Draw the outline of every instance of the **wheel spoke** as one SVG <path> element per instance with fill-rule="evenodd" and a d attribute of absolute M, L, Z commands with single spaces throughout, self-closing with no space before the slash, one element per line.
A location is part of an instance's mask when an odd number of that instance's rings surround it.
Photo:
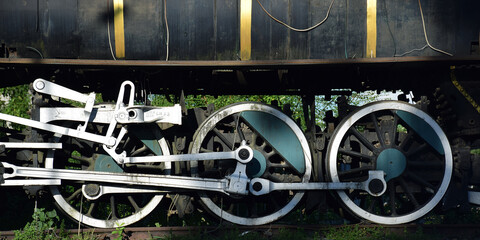
<path fill-rule="evenodd" d="M 395 195 L 396 192 L 395 179 L 393 179 L 388 182 L 387 187 L 389 194 L 389 202 L 391 214 L 389 215 L 393 216 L 397 216 L 396 206 Z"/>
<path fill-rule="evenodd" d="M 131 205 L 135 210 L 135 212 L 141 211 L 140 210 L 140 208 L 136 202 L 133 198 L 132 196 L 129 196 L 127 197 Z"/>
<path fill-rule="evenodd" d="M 348 150 L 341 148 L 338 149 L 339 153 L 345 155 L 358 158 L 361 162 L 363 159 L 363 162 L 369 162 L 373 161 L 375 157 L 364 154 L 361 153 L 356 151 Z"/>
<path fill-rule="evenodd" d="M 233 142 L 232 144 L 218 129 L 214 128 L 212 131 L 216 134 L 225 145 L 231 149 L 229 150 L 233 150 L 234 148 Z"/>
<path fill-rule="evenodd" d="M 384 148 L 386 145 L 384 137 L 380 128 L 379 123 L 375 114 L 376 113 L 371 113 L 370 116 L 372 122 L 375 128 L 375 131 L 377 135 L 378 140 L 381 146 L 381 148 Z"/>
<path fill-rule="evenodd" d="M 431 184 L 422 178 L 418 175 L 410 171 L 404 174 L 404 177 L 413 181 L 423 186 L 424 187 L 434 190 L 436 188 Z"/>
<path fill-rule="evenodd" d="M 78 197 L 81 193 L 82 195 L 82 189 L 80 188 L 78 189 L 68 197 L 65 199 L 68 203 L 69 202 L 73 200 Z"/>
<path fill-rule="evenodd" d="M 399 179 L 400 185 L 406 194 L 406 195 L 410 201 L 411 201 L 415 208 L 416 209 L 420 208 L 420 206 L 417 200 L 414 196 L 411 190 L 408 186 L 405 180 L 401 177 Z"/>
<path fill-rule="evenodd" d="M 81 164 L 87 165 L 88 166 L 92 164 L 93 160 L 94 159 L 80 156 L 72 156 L 69 158 L 75 159 L 73 160 L 77 160 L 81 162 Z"/>
<path fill-rule="evenodd" d="M 413 131 L 408 131 L 408 132 L 405 138 L 400 144 L 399 148 L 402 150 L 406 151 L 406 149 L 405 148 L 412 143 L 413 139 Z"/>
<path fill-rule="evenodd" d="M 357 174 L 364 172 L 371 171 L 369 170 L 374 170 L 374 167 L 372 166 L 364 166 L 362 167 L 356 168 L 348 170 L 342 171 L 338 173 L 339 177 L 341 177 L 342 181 L 347 181 L 352 179 L 346 178 L 346 176 Z"/>
<path fill-rule="evenodd" d="M 88 210 L 86 214 L 84 215 L 92 217 L 92 213 L 93 213 L 96 206 L 96 203 L 94 202 L 93 201 L 90 205 Z"/>
<path fill-rule="evenodd" d="M 412 150 L 410 150 L 406 153 L 406 157 L 409 158 L 410 158 L 415 155 L 419 153 L 424 152 L 428 150 L 429 150 L 429 145 L 428 145 L 425 143 L 422 144 L 416 148 Z"/>
<path fill-rule="evenodd" d="M 285 163 L 268 163 L 268 166 L 272 168 L 289 168 L 290 166 Z"/>
<path fill-rule="evenodd" d="M 349 132 L 355 136 L 361 143 L 371 151 L 374 152 L 376 148 L 375 147 L 375 146 L 359 132 L 358 131 L 354 126 L 350 127 Z"/>
<path fill-rule="evenodd" d="M 237 115 L 236 118 L 236 132 L 239 136 L 240 137 L 240 141 L 242 141 L 246 140 L 244 134 L 242 130 L 241 123 L 240 119 L 241 119 L 240 115 Z"/>
<path fill-rule="evenodd" d="M 150 151 L 150 149 L 146 146 L 142 146 L 142 147 L 138 149 L 131 154 L 131 156 L 137 156 L 142 154 L 148 151 Z"/>
<path fill-rule="evenodd" d="M 200 151 L 202 153 L 214 152 L 215 151 L 205 148 L 202 147 Z"/>
<path fill-rule="evenodd" d="M 117 215 L 117 211 L 115 198 L 113 194 L 111 197 L 110 195 L 110 203 L 111 215 L 111 219 L 118 219 Z"/>
<path fill-rule="evenodd" d="M 369 197 L 370 198 L 367 198 L 363 201 L 367 201 L 367 203 L 369 203 L 367 209 L 366 207 L 367 211 L 368 212 L 373 213 L 375 210 L 375 208 L 377 204 L 378 200 L 377 198 L 373 198 Z M 368 201 L 369 199 L 369 202 Z"/>
<path fill-rule="evenodd" d="M 409 167 L 411 167 L 415 169 L 420 168 L 422 168 L 434 170 L 443 170 L 444 166 L 443 166 L 442 162 L 438 161 L 411 161 L 409 162 L 408 163 Z"/>
<path fill-rule="evenodd" d="M 398 137 L 399 137 L 398 124 L 399 117 L 398 116 L 394 111 L 391 111 L 393 115 L 394 119 L 393 120 L 393 132 L 392 134 L 391 145 L 395 145 L 399 142 Z"/>

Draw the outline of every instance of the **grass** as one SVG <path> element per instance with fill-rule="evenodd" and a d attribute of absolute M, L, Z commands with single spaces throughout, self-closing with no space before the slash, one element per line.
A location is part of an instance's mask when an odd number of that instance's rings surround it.
<path fill-rule="evenodd" d="M 236 228 L 227 227 L 223 225 L 213 230 L 206 231 L 199 228 L 187 234 L 180 235 L 176 235 L 172 233 L 162 236 L 152 236 L 151 239 L 172 240 L 220 240 L 227 239 L 250 240 L 268 240 L 272 239 L 299 240 L 328 240 L 332 239 L 337 240 L 350 240 L 357 239 L 374 240 L 378 239 L 393 240 L 429 240 L 444 239 L 444 237 L 429 232 L 425 233 L 422 225 L 418 225 L 415 229 L 405 229 L 400 232 L 391 228 L 373 225 L 373 227 L 365 227 L 361 225 L 349 224 L 350 225 L 330 224 L 339 218 L 333 211 L 321 212 L 316 212 L 306 215 L 301 209 L 293 212 L 283 220 L 289 223 L 296 223 L 295 228 L 270 229 L 254 230 L 244 230 Z M 67 239 L 90 240 L 97 239 L 100 237 L 91 231 L 81 234 L 72 234 L 65 230 L 64 220 L 57 214 L 55 210 L 49 211 L 39 207 L 32 216 L 32 221 L 26 224 L 22 229 L 15 231 L 15 239 Z M 455 213 L 455 211 L 444 212 L 441 214 L 431 214 L 422 219 L 421 223 L 427 226 L 430 224 L 446 224 L 461 223 L 478 223 L 480 218 L 480 208 L 472 208 L 471 212 L 464 214 Z M 119 226 L 111 232 L 112 239 L 123 239 L 125 226 Z M 207 226 L 203 224 L 199 224 L 198 219 L 193 217 L 186 217 L 182 223 L 188 226 Z M 311 225 L 319 223 L 331 227 L 320 229 L 311 229 Z M 215 227 L 219 223 L 208 222 L 210 227 Z M 186 224 L 185 220 L 190 223 L 197 222 L 197 225 Z M 164 226 L 158 222 L 157 227 Z"/>

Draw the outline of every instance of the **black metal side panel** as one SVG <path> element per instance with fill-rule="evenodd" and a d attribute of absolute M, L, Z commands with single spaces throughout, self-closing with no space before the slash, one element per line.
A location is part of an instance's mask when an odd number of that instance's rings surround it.
<path fill-rule="evenodd" d="M 42 16 L 40 21 L 41 27 L 42 38 L 48 52 L 48 55 L 57 58 L 71 58 L 75 56 L 78 56 L 79 52 L 81 36 L 79 36 L 77 26 L 77 0 L 50 0 L 42 2 L 40 7 Z"/>
<path fill-rule="evenodd" d="M 169 31 L 169 60 L 239 60 L 239 40 L 245 36 L 240 33 L 240 1 L 194 0 L 167 1 L 168 8 L 164 9 L 164 1 L 152 0 L 124 0 L 124 29 L 126 59 L 164 60 L 167 54 L 167 31 L 163 13 L 166 9 Z M 30 0 L 18 1 L 0 0 L 0 42 L 16 50 L 18 57 L 41 57 L 33 48 L 37 49 L 45 58 L 112 59 L 109 41 L 115 50 L 115 39 L 113 1 L 79 0 Z M 310 32 L 294 32 L 276 22 L 264 13 L 257 1 L 252 0 L 251 60 L 317 59 L 369 58 L 366 53 L 367 29 L 367 0 L 335 0 L 325 23 Z M 472 0 L 446 1 L 421 0 L 428 39 L 433 46 L 459 56 L 471 55 L 472 41 L 478 42 L 480 23 L 480 1 Z M 418 0 L 377 0 L 377 38 L 377 57 L 399 56 L 412 50 L 423 48 L 426 44 Z M 296 28 L 306 28 L 323 21 L 332 1 L 304 0 L 259 0 L 273 16 Z M 413 51 L 405 56 L 438 56 L 442 54 L 427 47 L 419 51 Z M 107 36 L 110 29 L 110 42 Z"/>
<path fill-rule="evenodd" d="M 167 11 L 170 30 L 170 50 L 172 54 L 170 59 L 175 60 L 188 60 L 199 59 L 197 60 L 213 59 L 214 51 L 214 45 L 213 32 L 214 20 L 213 16 L 214 11 L 213 6 L 213 1 L 204 1 L 186 0 L 184 1 L 167 1 Z"/>
<path fill-rule="evenodd" d="M 377 7 L 377 27 L 378 31 L 377 56 L 382 57 L 393 57 L 395 53 L 398 57 L 399 56 L 414 49 L 421 49 L 427 44 L 425 38 L 418 1 L 403 1 L 379 0 Z M 456 33 L 457 24 L 460 16 L 464 15 L 463 11 L 471 6 L 464 1 L 447 1 L 421 0 L 428 40 L 435 47 L 456 55 L 464 55 L 469 54 L 468 50 L 470 46 L 469 42 L 455 50 L 456 41 L 459 37 Z M 407 56 L 430 56 L 443 55 L 427 47 L 423 50 L 410 53 Z M 479 23 L 478 16 L 470 15 L 471 18 L 476 18 Z"/>
<path fill-rule="evenodd" d="M 163 1 L 139 0 L 133 1 L 124 1 L 124 24 L 125 46 L 125 54 L 127 59 L 165 60 L 166 56 L 166 39 L 164 15 L 163 13 L 164 9 Z M 113 14 L 113 7 L 109 12 Z M 175 17 L 170 14 L 170 18 Z"/>
<path fill-rule="evenodd" d="M 114 44 L 113 19 L 113 9 L 112 4 L 107 1 L 82 1 L 78 1 L 77 19 L 78 33 L 80 38 L 78 58 L 101 59 L 112 59 L 112 55 L 110 51 L 108 37 L 108 26 L 110 26 L 110 31 L 111 43 Z"/>
<path fill-rule="evenodd" d="M 37 10 L 37 1 L 33 0 L 29 0 L 25 1 L 0 1 L 0 41 L 7 44 L 7 46 L 14 47 L 21 55 L 34 57 L 39 56 L 35 53 L 30 53 L 24 46 L 30 46 L 38 48 L 44 45 L 40 38 L 41 34 L 38 14 L 41 14 Z"/>
<path fill-rule="evenodd" d="M 215 49 L 214 60 L 235 60 L 239 59 L 238 52 L 239 54 L 240 34 L 238 28 L 233 26 L 239 26 L 239 16 L 238 5 L 237 1 L 214 0 L 214 29 Z"/>

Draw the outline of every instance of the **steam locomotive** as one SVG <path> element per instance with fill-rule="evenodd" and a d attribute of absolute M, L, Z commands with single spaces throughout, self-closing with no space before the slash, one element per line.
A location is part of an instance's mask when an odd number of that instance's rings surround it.
<path fill-rule="evenodd" d="M 480 148 L 479 65 L 478 32 L 480 20 L 476 10 L 480 3 L 473 1 L 396 1 L 392 0 L 340 1 L 289 1 L 258 0 L 220 1 L 34 0 L 0 2 L 0 87 L 31 84 L 32 102 L 29 119 L 0 112 L 1 121 L 27 126 L 25 131 L 16 131 L 4 126 L 0 147 L 0 191 L 12 187 L 23 187 L 34 195 L 41 190 L 49 190 L 60 209 L 77 221 L 93 227 L 108 228 L 133 224 L 150 214 L 168 195 L 180 214 L 184 214 L 189 201 L 198 200 L 206 211 L 221 219 L 240 225 L 261 225 L 276 221 L 296 208 L 306 197 L 307 205 L 321 203 L 326 194 L 334 193 L 336 203 L 353 216 L 380 224 L 400 224 L 418 220 L 437 207 L 458 208 L 480 203 L 480 157 L 475 150 Z M 254 102 L 238 102 L 216 110 L 213 106 L 186 109 L 185 95 L 230 95 L 301 95 L 305 122 L 304 128 L 291 118 L 289 106 Z M 399 90 L 415 94 L 414 103 L 407 103 L 405 95 L 398 100 L 372 102 L 360 107 L 348 104 L 349 93 L 367 90 Z M 325 130 L 316 125 L 316 95 L 343 95 L 337 99 L 338 116 L 327 113 Z M 149 94 L 172 96 L 174 105 L 161 107 L 150 105 Z"/>

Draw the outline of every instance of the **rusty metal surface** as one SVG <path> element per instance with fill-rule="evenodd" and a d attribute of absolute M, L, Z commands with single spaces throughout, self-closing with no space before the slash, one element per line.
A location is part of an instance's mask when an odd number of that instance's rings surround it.
<path fill-rule="evenodd" d="M 152 239 L 175 236 L 188 236 L 201 235 L 206 238 L 211 237 L 217 237 L 226 235 L 233 236 L 232 233 L 240 235 L 248 233 L 254 232 L 265 238 L 275 239 L 275 236 L 279 237 L 285 230 L 290 231 L 300 231 L 304 234 L 309 234 L 313 236 L 316 232 L 320 237 L 330 231 L 341 228 L 348 227 L 360 229 L 369 229 L 378 228 L 384 233 L 391 233 L 397 236 L 406 236 L 407 233 L 412 234 L 421 234 L 432 237 L 428 239 L 478 239 L 480 232 L 480 224 L 455 224 L 451 225 L 443 224 L 407 224 L 392 226 L 383 226 L 372 224 L 359 224 L 357 225 L 274 225 L 250 227 L 228 225 L 204 227 L 180 227 L 176 226 L 168 227 L 133 227 L 124 229 L 124 239 L 134 240 L 147 239 Z M 75 229 L 67 230 L 72 237 L 82 233 L 85 236 L 93 236 L 97 239 L 115 239 L 118 235 L 112 233 L 118 229 L 86 229 Z M 1 234 L 2 239 L 14 239 L 14 231 L 3 231 Z"/>
<path fill-rule="evenodd" d="M 177 68 L 188 68 L 205 67 L 214 69 L 243 67 L 252 68 L 259 68 L 263 67 L 274 68 L 307 67 L 324 66 L 366 64 L 390 64 L 394 63 L 405 64 L 414 63 L 419 64 L 419 63 L 444 65 L 453 64 L 476 64 L 480 63 L 480 56 L 444 57 L 416 56 L 418 57 L 399 57 L 344 59 L 309 59 L 287 60 L 262 60 L 240 61 L 232 61 L 228 60 L 224 61 L 197 60 L 193 61 L 171 61 L 149 60 L 121 60 L 117 61 L 113 60 L 83 59 L 46 59 L 24 58 L 0 58 L 0 66 L 47 65 L 89 67 L 93 68 L 116 67 L 154 67 Z"/>

